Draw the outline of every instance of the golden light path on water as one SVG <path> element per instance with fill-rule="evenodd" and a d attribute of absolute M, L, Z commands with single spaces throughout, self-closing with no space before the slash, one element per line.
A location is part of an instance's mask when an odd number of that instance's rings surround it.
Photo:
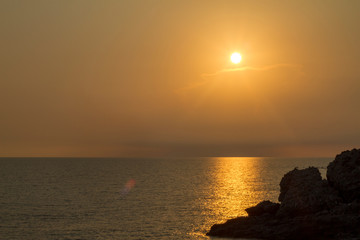
<path fill-rule="evenodd" d="M 276 201 L 278 193 L 276 187 L 263 183 L 266 182 L 270 183 L 271 182 L 266 180 L 272 178 L 272 176 L 263 176 L 264 165 L 266 165 L 266 158 L 244 157 L 220 157 L 218 158 L 214 158 L 213 169 L 211 178 L 213 182 L 209 183 L 209 191 L 207 200 L 199 199 L 201 201 L 205 204 L 203 216 L 206 220 L 203 224 L 203 228 L 208 230 L 213 224 L 225 222 L 226 220 L 240 216 L 247 216 L 245 209 L 255 205 L 261 201 L 266 200 Z M 192 236 L 199 235 L 199 231 L 194 231 Z"/>
<path fill-rule="evenodd" d="M 217 187 L 214 191 L 215 198 L 212 204 L 216 206 L 222 206 L 219 208 L 215 208 L 228 218 L 232 218 L 241 215 L 246 215 L 244 209 L 250 206 L 254 203 L 258 202 L 260 193 L 255 191 L 253 184 L 259 176 L 259 173 L 256 168 L 256 159 L 252 158 L 242 158 L 241 161 L 235 161 L 241 159 L 217 158 L 217 166 L 218 170 L 215 178 L 217 182 Z"/>
<path fill-rule="evenodd" d="M 233 218 L 239 216 L 247 216 L 245 209 L 254 205 L 263 200 L 267 197 L 266 186 L 263 185 L 260 169 L 262 169 L 259 165 L 263 163 L 263 158 L 241 158 L 216 158 L 216 167 L 217 169 L 215 177 L 217 188 L 213 189 L 214 200 L 211 203 L 217 211 L 221 211 L 221 215 L 223 215 L 225 219 Z"/>

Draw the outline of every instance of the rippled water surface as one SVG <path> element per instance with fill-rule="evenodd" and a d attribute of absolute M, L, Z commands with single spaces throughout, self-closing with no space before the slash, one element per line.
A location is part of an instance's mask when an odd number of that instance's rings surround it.
<path fill-rule="evenodd" d="M 332 159 L 316 158 L 205 158 L 169 159 L 115 159 L 29 158 L 9 159 L 1 158 L 0 163 L 0 239 L 122 239 L 126 240 L 145 239 L 211 239 L 204 235 L 214 223 L 218 223 L 237 216 L 246 215 L 244 209 L 266 199 L 276 201 L 279 193 L 279 182 L 284 174 L 295 167 L 303 168 L 310 166 L 317 166 L 325 177 L 326 166 Z"/>

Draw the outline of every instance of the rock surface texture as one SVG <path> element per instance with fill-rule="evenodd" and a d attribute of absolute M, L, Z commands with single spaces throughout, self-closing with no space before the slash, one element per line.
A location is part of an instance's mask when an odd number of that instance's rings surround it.
<path fill-rule="evenodd" d="M 301 170 L 295 169 L 285 174 L 280 183 L 280 188 L 279 203 L 273 203 L 269 201 L 264 201 L 253 207 L 245 209 L 249 216 L 229 220 L 223 224 L 215 224 L 207 234 L 211 236 L 238 238 L 275 239 L 281 240 L 286 239 L 331 240 L 360 239 L 360 149 L 355 149 L 338 154 L 335 160 L 329 164 L 327 172 L 327 180 L 322 179 L 319 170 L 313 167 Z"/>

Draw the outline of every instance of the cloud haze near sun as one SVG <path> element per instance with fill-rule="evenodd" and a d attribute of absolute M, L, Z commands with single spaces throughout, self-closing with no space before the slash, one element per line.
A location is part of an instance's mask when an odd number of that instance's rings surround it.
<path fill-rule="evenodd" d="M 291 64 L 273 64 L 275 65 L 270 65 L 262 67 L 257 67 L 245 66 L 234 68 L 228 68 L 222 69 L 213 73 L 205 73 L 201 74 L 202 80 L 191 84 L 188 86 L 178 89 L 178 92 L 181 93 L 181 92 L 189 90 L 193 88 L 200 87 L 215 77 L 220 75 L 232 72 L 253 71 L 261 71 L 259 72 L 271 70 L 277 68 L 291 68 L 295 70 L 300 74 L 304 74 L 303 73 L 301 69 L 302 67 L 301 65 Z"/>

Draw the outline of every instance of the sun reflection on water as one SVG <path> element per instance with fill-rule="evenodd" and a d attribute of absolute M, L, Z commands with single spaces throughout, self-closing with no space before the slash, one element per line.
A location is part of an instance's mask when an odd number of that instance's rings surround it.
<path fill-rule="evenodd" d="M 267 199 L 275 201 L 273 192 L 266 183 L 269 176 L 265 177 L 263 175 L 264 164 L 265 158 L 251 157 L 220 157 L 216 158 L 212 158 L 213 162 L 212 169 L 210 173 L 209 172 L 211 181 L 208 188 L 207 198 L 199 200 L 202 202 L 204 211 L 203 216 L 205 220 L 203 224 L 203 229 L 209 230 L 212 225 L 216 223 L 220 223 L 232 218 L 240 216 L 247 216 L 245 209 L 255 205 L 261 201 Z M 196 230 L 192 233 L 195 234 Z"/>
<path fill-rule="evenodd" d="M 261 201 L 263 196 L 262 186 L 259 186 L 259 182 L 260 174 L 258 166 L 261 158 L 237 157 L 238 158 L 231 157 L 233 158 L 216 158 L 216 169 L 214 179 L 216 183 L 212 193 L 214 196 L 213 200 L 210 204 L 214 206 L 214 208 L 221 212 L 217 213 L 227 219 L 247 215 L 244 209 L 249 207 Z"/>

